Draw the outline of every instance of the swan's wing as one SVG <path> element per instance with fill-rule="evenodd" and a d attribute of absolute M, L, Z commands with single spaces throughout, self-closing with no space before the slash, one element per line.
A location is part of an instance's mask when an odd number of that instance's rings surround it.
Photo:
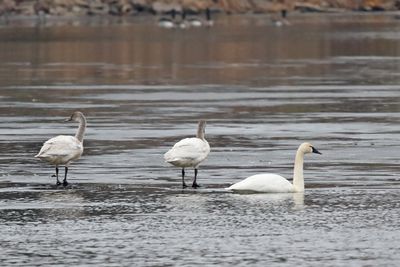
<path fill-rule="evenodd" d="M 64 157 L 69 156 L 74 157 L 78 154 L 82 154 L 83 148 L 82 143 L 78 141 L 75 137 L 69 136 L 65 136 L 61 135 L 50 139 L 44 143 L 39 153 L 35 157 L 43 158 L 50 157 Z"/>
<path fill-rule="evenodd" d="M 196 138 L 187 138 L 180 141 L 174 145 L 172 149 L 165 153 L 164 158 L 167 162 L 182 161 L 182 160 L 189 161 L 201 161 L 205 159 L 211 150 L 207 141 Z"/>
<path fill-rule="evenodd" d="M 278 193 L 293 192 L 293 185 L 287 180 L 283 177 L 279 175 L 271 173 L 266 173 L 264 174 L 259 174 L 251 176 L 239 182 L 234 184 L 226 189 L 236 191 L 246 191 L 263 192 Z"/>

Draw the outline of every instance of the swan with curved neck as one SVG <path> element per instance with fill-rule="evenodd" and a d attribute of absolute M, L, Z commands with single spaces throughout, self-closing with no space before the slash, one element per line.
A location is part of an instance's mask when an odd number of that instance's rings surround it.
<path fill-rule="evenodd" d="M 199 186 L 196 181 L 197 180 L 198 168 L 201 162 L 203 162 L 207 157 L 210 151 L 210 147 L 208 143 L 205 138 L 205 132 L 206 120 L 200 120 L 198 124 L 197 135 L 193 138 L 187 138 L 183 139 L 175 144 L 169 151 L 164 154 L 164 158 L 166 162 L 178 167 L 182 167 L 182 184 L 183 188 L 187 187 L 184 180 L 186 167 L 193 167 L 195 172 L 194 180 L 192 186 L 194 188 L 200 187 Z"/>
<path fill-rule="evenodd" d="M 259 174 L 251 176 L 239 182 L 234 184 L 226 189 L 234 191 L 264 192 L 271 193 L 285 193 L 304 192 L 304 179 L 303 175 L 304 155 L 310 153 L 322 154 L 309 143 L 302 143 L 299 147 L 296 153 L 294 168 L 293 180 L 293 184 L 283 177 L 277 174 L 267 173 L 263 174 Z"/>
<path fill-rule="evenodd" d="M 35 157 L 46 161 L 55 166 L 56 170 L 56 184 L 59 185 L 61 184 L 58 178 L 59 169 L 58 168 L 59 165 L 65 165 L 65 174 L 63 182 L 64 187 L 68 185 L 67 178 L 68 167 L 71 162 L 76 160 L 80 158 L 83 152 L 83 141 L 84 135 L 86 128 L 86 119 L 82 112 L 76 111 L 65 121 L 72 121 L 79 122 L 79 126 L 75 136 L 70 136 L 60 135 L 52 138 L 45 142 L 42 147 L 39 153 Z"/>

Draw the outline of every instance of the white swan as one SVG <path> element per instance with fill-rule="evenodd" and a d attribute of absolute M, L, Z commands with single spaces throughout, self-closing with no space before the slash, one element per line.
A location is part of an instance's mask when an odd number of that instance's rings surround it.
<path fill-rule="evenodd" d="M 177 25 L 175 21 L 176 17 L 176 10 L 174 9 L 173 8 L 170 12 L 171 18 L 169 18 L 163 17 L 158 20 L 158 26 L 164 28 L 171 29 L 177 27 Z"/>
<path fill-rule="evenodd" d="M 296 154 L 294 167 L 293 184 L 283 177 L 277 174 L 269 173 L 253 175 L 239 182 L 234 184 L 226 189 L 234 191 L 264 192 L 273 193 L 285 193 L 304 192 L 303 164 L 304 155 L 308 153 L 314 153 L 321 154 L 318 150 L 313 147 L 310 143 L 302 143 L 299 147 Z"/>
<path fill-rule="evenodd" d="M 175 13 L 172 13 L 172 19 L 166 18 L 164 17 L 159 19 L 158 24 L 158 26 L 163 28 L 170 29 L 176 28 L 185 29 L 190 27 L 191 25 L 189 21 L 187 20 L 186 19 L 186 13 L 183 12 L 181 15 L 181 20 L 176 22 Z"/>
<path fill-rule="evenodd" d="M 158 26 L 163 28 L 170 29 L 175 28 L 176 26 L 175 22 L 173 20 L 166 18 L 160 18 L 158 22 Z"/>
<path fill-rule="evenodd" d="M 210 27 L 214 25 L 214 23 L 211 17 L 211 12 L 210 8 L 206 8 L 205 11 L 205 15 L 206 19 L 205 20 L 198 18 L 192 18 L 188 19 L 189 25 L 192 27 L 199 27 L 206 26 Z"/>
<path fill-rule="evenodd" d="M 71 162 L 80 158 L 83 152 L 83 140 L 84 134 L 86 127 L 86 120 L 84 115 L 80 112 L 76 111 L 65 121 L 74 121 L 79 122 L 79 127 L 75 136 L 70 136 L 60 135 L 50 139 L 44 143 L 39 153 L 35 157 L 46 161 L 51 164 L 56 166 L 56 173 L 57 185 L 61 184 L 58 178 L 58 165 L 65 165 L 65 174 L 63 182 L 64 186 L 68 185 L 67 178 L 68 167 Z"/>
<path fill-rule="evenodd" d="M 287 19 L 287 9 L 282 9 L 280 12 L 280 18 L 276 17 L 271 18 L 271 20 L 274 26 L 279 27 L 283 26 L 287 26 L 291 25 L 289 21 Z"/>
<path fill-rule="evenodd" d="M 189 20 L 188 18 L 188 24 L 192 27 L 196 27 L 194 28 L 201 27 L 203 25 L 202 21 L 200 19 L 196 18 L 190 18 Z"/>
<path fill-rule="evenodd" d="M 184 179 L 186 167 L 193 167 L 195 171 L 194 181 L 191 187 L 196 188 L 200 186 L 196 182 L 199 164 L 206 159 L 210 151 L 210 147 L 208 143 L 205 138 L 205 131 L 206 121 L 200 120 L 198 124 L 197 134 L 195 138 L 186 138 L 180 141 L 173 146 L 169 151 L 164 154 L 165 161 L 175 166 L 182 168 L 182 185 L 184 189 L 186 186 Z"/>

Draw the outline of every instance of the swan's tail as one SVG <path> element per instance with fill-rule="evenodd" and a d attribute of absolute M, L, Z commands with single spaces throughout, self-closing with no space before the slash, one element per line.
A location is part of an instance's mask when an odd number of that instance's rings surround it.
<path fill-rule="evenodd" d="M 166 163 L 171 163 L 175 160 L 171 152 L 171 150 L 167 151 L 164 155 L 164 159 Z"/>

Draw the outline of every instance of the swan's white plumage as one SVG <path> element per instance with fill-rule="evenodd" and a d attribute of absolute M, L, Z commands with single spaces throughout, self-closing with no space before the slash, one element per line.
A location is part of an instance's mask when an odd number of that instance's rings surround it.
<path fill-rule="evenodd" d="M 226 189 L 236 191 L 248 192 L 249 191 L 254 192 L 277 193 L 283 193 L 304 192 L 303 162 L 305 154 L 312 153 L 321 154 L 318 150 L 313 147 L 310 143 L 302 143 L 297 150 L 295 159 L 293 179 L 293 184 L 283 177 L 279 175 L 270 173 L 253 175 L 239 182 L 234 184 Z"/>
<path fill-rule="evenodd" d="M 203 26 L 202 20 L 201 22 L 199 19 L 190 19 L 189 21 L 189 25 L 193 27 L 199 27 Z"/>
<path fill-rule="evenodd" d="M 65 165 L 65 173 L 63 183 L 64 186 L 68 185 L 67 179 L 68 167 L 71 162 L 80 158 L 83 152 L 83 140 L 86 127 L 86 119 L 84 115 L 79 111 L 75 111 L 66 121 L 72 121 L 79 122 L 79 126 L 75 136 L 71 136 L 61 135 L 54 137 L 46 141 L 43 145 L 39 152 L 35 157 L 48 162 L 53 165 L 55 165 L 56 173 L 56 185 L 61 185 L 58 178 L 59 168 L 58 170 L 59 165 Z"/>
<path fill-rule="evenodd" d="M 210 151 L 210 147 L 207 141 L 199 138 L 185 138 L 174 145 L 169 151 L 164 154 L 165 161 L 175 166 L 184 168 L 187 167 L 193 167 L 197 168 L 200 163 L 206 159 Z"/>
<path fill-rule="evenodd" d="M 184 179 L 185 175 L 185 167 L 193 167 L 195 172 L 194 178 L 192 186 L 194 188 L 200 187 L 199 186 L 196 181 L 198 172 L 198 167 L 202 161 L 206 159 L 210 151 L 210 147 L 208 143 L 205 138 L 205 132 L 206 120 L 200 120 L 198 124 L 197 132 L 196 137 L 192 138 L 187 138 L 183 139 L 178 142 L 168 151 L 164 155 L 165 161 L 175 166 L 182 168 L 182 185 L 184 189 L 186 186 Z"/>
<path fill-rule="evenodd" d="M 270 173 L 263 174 L 257 174 L 249 177 L 229 187 L 228 190 L 237 191 L 247 191 L 260 192 L 281 193 L 290 193 L 295 191 L 293 186 L 288 180 L 281 176 L 276 174 Z"/>
<path fill-rule="evenodd" d="M 171 29 L 176 27 L 176 23 L 175 25 L 174 21 L 167 19 L 166 19 L 163 18 L 158 21 L 158 26 L 164 28 Z"/>
<path fill-rule="evenodd" d="M 83 152 L 83 147 L 82 143 L 76 137 L 70 136 L 60 135 L 50 139 L 44 143 L 39 153 L 35 157 L 46 160 L 48 162 L 54 165 L 68 165 L 71 161 L 76 160 L 80 158 Z"/>

